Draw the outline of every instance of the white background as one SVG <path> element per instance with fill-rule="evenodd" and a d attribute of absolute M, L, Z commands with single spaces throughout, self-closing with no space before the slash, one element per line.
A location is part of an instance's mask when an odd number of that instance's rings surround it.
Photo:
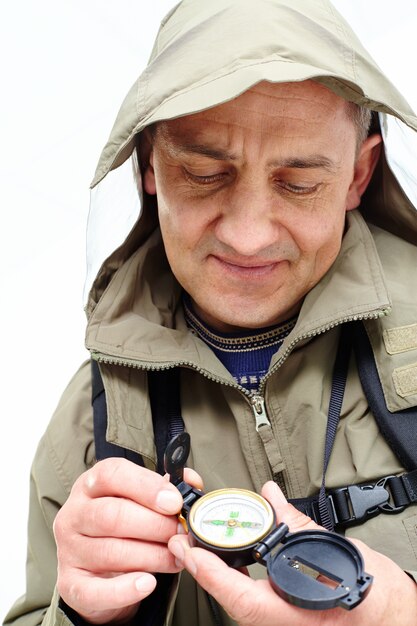
<path fill-rule="evenodd" d="M 85 233 L 89 199 L 88 189 L 100 151 L 105 142 L 122 99 L 147 60 L 160 19 L 175 3 L 171 0 L 154 0 L 153 4 L 131 0 L 62 0 L 18 0 L 3 4 L 0 13 L 0 178 L 0 242 L 1 302 L 0 306 L 1 358 L 0 524 L 0 613 L 2 617 L 14 599 L 23 592 L 29 468 L 36 445 L 69 378 L 87 355 L 83 347 L 84 319 L 82 295 L 85 272 Z M 345 13 L 382 67 L 417 110 L 416 71 L 411 62 L 417 63 L 417 4 L 412 0 L 335 0 L 336 6 Z"/>

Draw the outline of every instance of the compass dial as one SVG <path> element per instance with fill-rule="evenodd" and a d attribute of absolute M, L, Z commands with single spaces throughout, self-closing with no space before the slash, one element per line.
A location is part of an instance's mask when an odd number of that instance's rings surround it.
<path fill-rule="evenodd" d="M 188 520 L 189 528 L 196 537 L 205 543 L 221 548 L 239 548 L 249 546 L 254 544 L 271 531 L 275 520 L 273 511 L 269 503 L 256 493 L 246 490 L 234 488 L 227 488 L 210 492 L 199 499 L 192 507 Z"/>

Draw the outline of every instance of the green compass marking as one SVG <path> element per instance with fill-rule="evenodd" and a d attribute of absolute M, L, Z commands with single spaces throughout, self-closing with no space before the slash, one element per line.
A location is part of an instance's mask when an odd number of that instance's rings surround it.
<path fill-rule="evenodd" d="M 215 526 L 225 526 L 230 524 L 230 521 L 235 522 L 231 525 L 235 528 L 262 528 L 262 524 L 258 522 L 253 522 L 247 521 L 240 522 L 232 520 L 218 520 L 214 519 L 215 520 L 203 520 L 203 524 L 207 524 Z"/>

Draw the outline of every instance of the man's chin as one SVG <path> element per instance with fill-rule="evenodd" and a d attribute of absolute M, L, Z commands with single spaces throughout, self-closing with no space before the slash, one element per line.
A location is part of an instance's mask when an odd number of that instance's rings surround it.
<path fill-rule="evenodd" d="M 254 330 L 276 325 L 292 317 L 294 313 L 283 314 L 279 311 L 270 312 L 270 311 L 261 310 L 257 307 L 251 308 L 247 303 L 243 302 L 239 305 L 235 304 L 228 306 L 224 299 L 217 310 L 214 310 L 212 304 L 209 309 L 203 310 L 200 306 L 195 307 L 197 313 L 209 326 L 221 332 L 237 332 L 247 330 Z"/>

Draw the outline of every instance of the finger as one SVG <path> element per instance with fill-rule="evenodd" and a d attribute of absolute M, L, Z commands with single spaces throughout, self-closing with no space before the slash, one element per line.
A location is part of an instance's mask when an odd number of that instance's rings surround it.
<path fill-rule="evenodd" d="M 315 523 L 312 519 L 296 509 L 293 505 L 288 502 L 281 490 L 274 482 L 270 481 L 263 486 L 261 493 L 264 498 L 267 499 L 275 511 L 278 523 L 283 522 L 288 525 L 290 532 L 294 532 L 307 529 L 316 530 L 323 530 L 323 528 Z"/>
<path fill-rule="evenodd" d="M 108 578 L 103 578 L 78 572 L 64 581 L 58 578 L 58 589 L 61 596 L 67 604 L 85 617 L 93 618 L 95 613 L 102 613 L 106 611 L 116 611 L 139 603 L 151 593 L 156 588 L 156 580 L 154 576 L 148 573 L 134 572 Z"/>
<path fill-rule="evenodd" d="M 203 485 L 203 481 L 199 474 L 194 470 L 188 467 L 184 468 L 183 479 L 186 483 L 202 491 L 204 487 Z M 170 480 L 169 474 L 165 474 L 164 479 L 168 481 Z"/>
<path fill-rule="evenodd" d="M 170 541 L 168 546 L 176 558 L 178 564 L 182 564 L 195 579 L 227 612 L 240 626 L 310 626 L 315 623 L 324 626 L 344 625 L 351 624 L 350 618 L 344 621 L 346 612 L 341 609 L 319 611 L 300 608 L 288 603 L 275 593 L 267 580 L 254 580 L 238 570 L 231 568 L 215 555 L 204 549 L 191 547 L 186 536 L 176 535 Z M 366 623 L 359 620 L 357 624 Z"/>
<path fill-rule="evenodd" d="M 170 537 L 177 532 L 177 517 L 160 514 L 154 511 L 125 498 L 103 497 L 92 499 L 88 503 L 72 521 L 72 526 L 84 535 L 91 537 L 114 537 L 138 539 L 167 543 Z"/>
<path fill-rule="evenodd" d="M 176 565 L 174 557 L 164 544 L 122 539 L 107 538 L 91 539 L 80 536 L 73 548 L 66 561 L 66 566 L 103 575 L 109 572 L 122 573 L 142 571 L 164 573 L 177 573 L 181 568 Z"/>
<path fill-rule="evenodd" d="M 90 470 L 85 473 L 82 478 L 83 489 L 89 498 L 97 498 L 107 496 L 114 496 L 128 499 L 165 514 L 174 514 L 180 511 L 182 504 L 182 499 L 178 490 L 162 476 L 124 459 L 109 458 L 99 462 Z"/>
<path fill-rule="evenodd" d="M 272 619 L 276 620 L 277 611 L 285 610 L 285 602 L 274 593 L 267 581 L 255 581 L 239 571 L 229 567 L 215 555 L 203 549 L 190 547 L 186 537 L 176 536 L 169 541 L 169 548 L 177 558 L 178 563 L 182 563 L 189 572 L 197 581 L 229 614 L 238 624 L 260 624 L 267 625 L 278 622 L 269 620 L 266 610 L 272 615 Z"/>
<path fill-rule="evenodd" d="M 197 472 L 190 468 L 185 468 L 184 471 L 184 478 L 185 482 L 186 482 L 197 489 L 201 490 L 205 489 L 204 488 L 203 480 Z"/>

